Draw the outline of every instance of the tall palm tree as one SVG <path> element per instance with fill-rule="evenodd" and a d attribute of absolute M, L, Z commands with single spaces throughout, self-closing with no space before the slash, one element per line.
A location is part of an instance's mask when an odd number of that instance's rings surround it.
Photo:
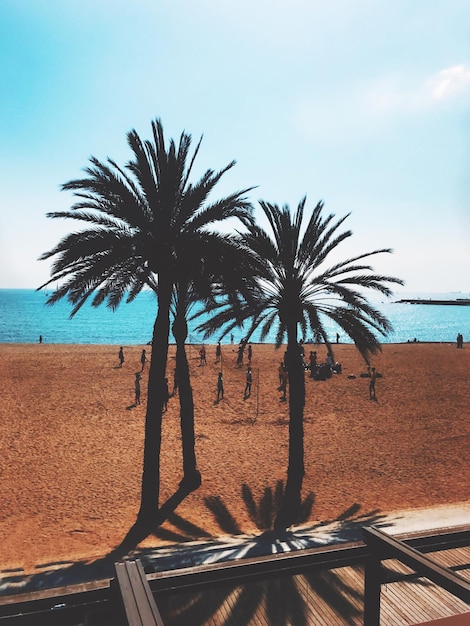
<path fill-rule="evenodd" d="M 333 356 L 333 347 L 329 340 L 325 322 L 328 318 L 337 324 L 354 342 L 362 356 L 368 361 L 371 355 L 380 350 L 380 344 L 374 331 L 384 336 L 392 329 L 389 321 L 369 303 L 363 291 L 377 291 L 386 296 L 392 293 L 388 284 L 403 284 L 400 279 L 376 274 L 365 259 L 383 253 L 390 253 L 391 249 L 380 249 L 328 265 L 333 253 L 341 243 L 352 235 L 351 231 L 338 232 L 348 215 L 335 221 L 334 215 L 322 216 L 323 203 L 319 201 L 304 227 L 305 197 L 292 215 L 288 205 L 282 207 L 262 201 L 260 205 L 270 227 L 268 231 L 256 224 L 249 225 L 243 237 L 245 244 L 253 250 L 262 269 L 258 276 L 258 290 L 252 292 L 250 301 L 245 302 L 242 317 L 251 320 L 247 336 L 259 328 L 262 342 L 272 329 L 276 329 L 276 346 L 280 347 L 287 336 L 286 364 L 289 384 L 289 452 L 286 487 L 283 502 L 276 520 L 276 529 L 285 528 L 295 522 L 301 504 L 301 490 L 304 473 L 304 442 L 303 419 L 305 400 L 305 377 L 299 343 L 299 329 L 304 337 L 309 329 L 325 342 L 329 353 Z M 222 327 L 224 336 L 240 323 L 234 319 L 229 307 L 215 303 L 210 309 L 215 314 L 199 328 L 209 334 Z"/>
<path fill-rule="evenodd" d="M 133 157 L 123 168 L 110 158 L 105 163 L 92 157 L 90 166 L 85 169 L 86 176 L 64 184 L 61 189 L 72 191 L 79 199 L 69 210 L 49 213 L 50 218 L 77 220 L 87 226 L 83 230 L 67 235 L 53 249 L 40 256 L 42 260 L 54 257 L 50 279 L 41 287 L 58 282 L 59 286 L 47 301 L 52 304 L 65 297 L 73 304 L 71 317 L 90 299 L 93 307 L 104 303 L 113 310 L 125 299 L 129 303 L 146 287 L 156 291 L 158 308 L 153 331 L 146 417 L 141 502 L 138 520 L 151 523 L 157 515 L 159 503 L 161 429 L 164 401 L 170 325 L 170 309 L 174 288 L 184 277 L 184 272 L 195 260 L 187 251 L 193 248 L 192 243 L 213 224 L 233 217 L 249 220 L 252 208 L 246 197 L 247 188 L 210 203 L 208 197 L 222 177 L 236 162 L 231 163 L 219 171 L 207 170 L 197 183 L 191 184 L 189 179 L 201 140 L 191 154 L 191 136 L 183 131 L 178 144 L 172 140 L 166 145 L 161 121 L 157 119 L 152 124 L 152 140 L 142 140 L 134 129 L 126 135 Z"/>

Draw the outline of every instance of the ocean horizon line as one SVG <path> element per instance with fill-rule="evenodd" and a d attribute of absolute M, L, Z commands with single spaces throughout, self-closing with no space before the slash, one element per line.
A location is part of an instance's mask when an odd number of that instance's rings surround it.
<path fill-rule="evenodd" d="M 157 302 L 154 292 L 148 290 L 140 294 L 130 303 L 123 302 L 114 312 L 104 305 L 93 307 L 89 301 L 71 318 L 72 307 L 67 301 L 61 300 L 51 306 L 47 305 L 45 294 L 35 289 L 0 289 L 0 343 L 35 344 L 41 335 L 44 343 L 68 345 L 148 345 L 152 338 L 154 324 L 157 312 Z M 368 299 L 391 323 L 394 330 L 383 337 L 379 332 L 374 333 L 381 344 L 419 342 L 452 343 L 460 332 L 467 339 L 470 334 L 470 306 L 439 304 L 431 306 L 419 304 L 401 303 L 387 299 L 376 300 Z M 209 318 L 209 313 L 196 320 L 188 320 L 188 345 L 195 345 L 216 343 L 221 337 L 220 331 L 205 339 L 196 327 Z M 336 333 L 339 333 L 341 343 L 353 343 L 339 327 L 325 318 L 325 327 L 331 343 L 335 343 Z M 229 332 L 222 342 L 230 345 L 231 334 L 236 345 L 247 335 L 248 324 Z M 249 339 L 254 343 L 275 344 L 276 336 L 273 330 L 262 342 L 258 331 Z M 313 335 L 309 333 L 304 339 L 305 343 L 315 343 Z M 455 292 L 449 292 L 445 295 L 455 297 Z M 170 344 L 175 339 L 170 331 Z M 430 295 L 422 293 L 421 298 Z M 444 294 L 439 294 L 441 300 Z"/>

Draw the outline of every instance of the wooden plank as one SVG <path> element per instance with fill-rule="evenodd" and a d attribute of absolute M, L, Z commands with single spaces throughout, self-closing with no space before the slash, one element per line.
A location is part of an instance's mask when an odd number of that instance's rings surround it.
<path fill-rule="evenodd" d="M 129 626 L 164 626 L 163 620 L 158 609 L 147 581 L 141 562 L 138 560 L 127 561 L 115 563 L 116 580 L 121 596 L 126 616 Z"/>
<path fill-rule="evenodd" d="M 337 572 L 341 579 L 348 588 L 349 589 L 347 594 L 348 600 L 358 612 L 360 615 L 360 623 L 362 624 L 363 620 L 364 598 L 364 568 L 360 567 L 348 567 L 339 569 Z"/>
<path fill-rule="evenodd" d="M 470 581 L 470 549 L 459 548 L 447 550 L 433 554 L 433 560 L 443 567 L 446 567 L 458 572 L 460 576 Z"/>
<path fill-rule="evenodd" d="M 425 622 L 420 622 L 418 626 L 469 626 L 470 622 L 470 613 L 466 613 L 459 615 L 451 616 L 431 621 Z"/>

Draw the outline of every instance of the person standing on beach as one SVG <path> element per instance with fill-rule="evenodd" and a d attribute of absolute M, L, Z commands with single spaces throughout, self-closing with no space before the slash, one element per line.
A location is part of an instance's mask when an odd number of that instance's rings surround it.
<path fill-rule="evenodd" d="M 220 362 L 221 356 L 221 344 L 219 340 L 216 347 L 216 360 L 215 362 L 216 364 Z"/>
<path fill-rule="evenodd" d="M 244 340 L 242 340 L 239 345 L 238 350 L 237 359 L 236 363 L 237 367 L 241 367 L 243 364 L 244 351 L 245 347 Z"/>
<path fill-rule="evenodd" d="M 41 334 L 39 337 L 39 342 L 41 345 L 43 341 L 43 337 Z"/>
<path fill-rule="evenodd" d="M 119 362 L 120 362 L 119 366 L 121 369 L 124 362 L 125 358 L 124 360 L 123 346 L 122 348 L 121 346 L 118 354 Z"/>
<path fill-rule="evenodd" d="M 317 373 L 317 352 L 315 351 L 310 351 L 309 359 L 310 377 L 314 379 Z"/>
<path fill-rule="evenodd" d="M 206 360 L 206 350 L 204 345 L 203 344 L 199 352 L 200 358 L 200 366 L 206 365 L 207 361 Z"/>
<path fill-rule="evenodd" d="M 369 389 L 370 399 L 375 401 L 377 400 L 376 395 L 376 390 L 375 388 L 377 375 L 376 374 L 376 368 L 372 367 L 370 371 L 370 378 Z"/>
<path fill-rule="evenodd" d="M 143 348 L 141 355 L 141 371 L 143 371 L 147 360 L 146 354 L 146 350 L 144 349 Z"/>
<path fill-rule="evenodd" d="M 141 391 L 140 385 L 141 375 L 138 371 L 135 375 L 135 405 L 140 405 L 140 401 Z"/>
<path fill-rule="evenodd" d="M 253 354 L 252 349 L 252 344 L 250 343 L 248 344 L 247 355 L 248 361 L 248 365 L 251 365 L 252 357 Z"/>
<path fill-rule="evenodd" d="M 251 394 L 252 380 L 252 371 L 250 365 L 247 369 L 246 376 L 246 384 L 244 392 L 244 399 L 248 398 Z"/>
<path fill-rule="evenodd" d="M 217 398 L 216 402 L 218 403 L 224 396 L 224 389 L 223 376 L 221 370 L 218 375 L 217 388 Z"/>

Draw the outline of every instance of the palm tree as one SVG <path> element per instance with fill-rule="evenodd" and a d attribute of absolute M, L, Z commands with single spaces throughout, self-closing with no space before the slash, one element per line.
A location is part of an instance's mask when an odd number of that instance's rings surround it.
<path fill-rule="evenodd" d="M 305 399 L 305 378 L 298 337 L 299 328 L 305 337 L 308 330 L 325 342 L 329 352 L 333 357 L 333 347 L 329 340 L 325 322 L 328 318 L 337 324 L 354 342 L 361 354 L 368 362 L 371 355 L 380 350 L 380 344 L 373 331 L 385 336 L 391 329 L 391 325 L 381 313 L 369 303 L 364 294 L 365 290 L 377 291 L 386 296 L 392 295 L 387 283 L 404 284 L 399 279 L 374 273 L 373 268 L 364 260 L 382 253 L 390 253 L 391 249 L 380 249 L 327 265 L 337 247 L 352 235 L 351 231 L 338 232 L 348 215 L 334 222 L 334 215 L 322 216 L 323 202 L 318 202 L 304 228 L 303 223 L 306 199 L 303 198 L 292 216 L 288 205 L 282 207 L 262 201 L 260 205 L 269 224 L 269 232 L 255 224 L 249 225 L 243 240 L 254 252 L 262 269 L 258 276 L 258 290 L 252 292 L 250 301 L 245 302 L 242 317 L 251 320 L 248 335 L 259 329 L 262 342 L 272 329 L 276 329 L 276 346 L 280 347 L 287 336 L 286 364 L 289 384 L 289 452 L 286 487 L 282 505 L 276 518 L 276 529 L 285 528 L 295 522 L 301 505 L 301 491 L 304 473 L 304 443 L 303 418 Z M 223 327 L 222 338 L 239 324 L 239 319 L 234 320 L 230 308 L 216 303 L 211 309 L 215 314 L 199 327 L 208 335 Z"/>
<path fill-rule="evenodd" d="M 86 224 L 84 230 L 67 235 L 52 249 L 41 256 L 42 261 L 54 257 L 50 279 L 38 289 L 57 281 L 59 285 L 46 302 L 52 304 L 65 297 L 73 304 L 71 317 L 90 299 L 93 307 L 104 303 L 113 310 L 125 299 L 129 303 L 146 287 L 156 292 L 158 309 L 153 331 L 146 417 L 141 502 L 138 520 L 152 523 L 159 509 L 160 460 L 161 432 L 170 327 L 170 309 L 175 286 L 184 279 L 184 272 L 195 259 L 187 252 L 195 247 L 191 244 L 213 224 L 233 217 L 249 220 L 252 208 L 246 198 L 247 188 L 210 203 L 208 197 L 223 175 L 235 165 L 234 161 L 219 171 L 207 170 L 195 185 L 188 182 L 201 141 L 190 154 L 191 136 L 183 131 L 177 146 L 173 139 L 166 146 L 161 121 L 157 119 L 152 124 L 153 140 L 142 141 L 135 130 L 128 133 L 127 138 L 133 157 L 123 168 L 110 158 L 104 163 L 92 157 L 90 166 L 85 169 L 86 176 L 64 184 L 61 189 L 72 191 L 79 199 L 68 211 L 52 212 L 47 216 L 56 219 L 73 219 Z"/>

